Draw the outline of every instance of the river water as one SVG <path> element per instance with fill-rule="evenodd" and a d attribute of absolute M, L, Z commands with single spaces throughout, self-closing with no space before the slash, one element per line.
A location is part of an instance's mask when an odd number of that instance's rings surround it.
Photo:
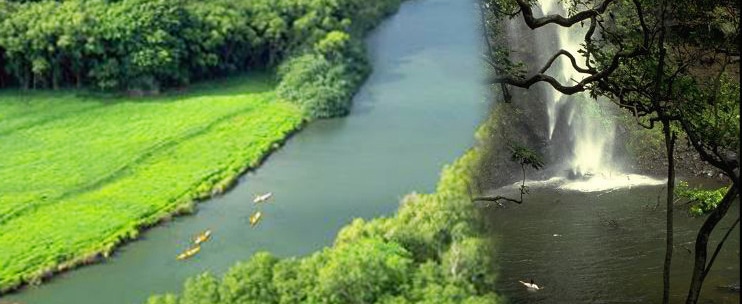
<path fill-rule="evenodd" d="M 1 299 L 35 304 L 142 303 L 150 294 L 179 291 L 185 279 L 205 271 L 220 275 L 237 261 L 247 259 L 257 251 L 268 251 L 281 257 L 303 255 L 331 244 L 338 230 L 356 217 L 369 218 L 394 213 L 401 197 L 412 191 L 433 192 L 442 166 L 453 161 L 473 144 L 473 135 L 487 108 L 480 52 L 480 43 L 475 2 L 468 0 L 411 0 L 404 3 L 399 12 L 380 25 L 366 40 L 375 70 L 355 98 L 351 115 L 345 118 L 313 122 L 292 138 L 257 170 L 242 177 L 237 187 L 222 196 L 200 204 L 196 215 L 179 218 L 145 232 L 141 240 L 125 245 L 107 262 L 64 273 L 37 287 L 30 287 Z M 193 235 L 206 229 L 212 229 L 212 239 L 203 245 L 199 255 L 184 262 L 175 260 L 175 256 L 187 247 Z M 263 219 L 255 229 L 249 227 L 248 217 L 256 208 L 252 202 L 253 195 L 269 191 L 275 193 L 272 202 L 262 205 Z"/>
<path fill-rule="evenodd" d="M 510 205 L 506 208 L 490 209 L 488 213 L 489 225 L 496 240 L 495 247 L 498 278 L 497 291 L 508 298 L 511 303 L 660 303 L 662 295 L 662 268 L 664 259 L 665 229 L 664 188 L 660 186 L 643 186 L 592 192 L 585 192 L 534 186 L 522 205 Z M 726 242 L 705 282 L 699 303 L 740 303 L 739 292 L 731 292 L 718 287 L 739 282 L 740 229 L 738 225 Z M 671 303 L 683 303 L 687 294 L 693 258 L 692 251 L 696 233 L 705 219 L 689 217 L 683 208 L 675 210 L 675 245 L 671 283 Z M 709 248 L 711 255 L 717 243 L 739 214 L 739 204 L 735 203 L 712 235 Z M 529 293 L 517 280 L 530 280 L 546 289 Z"/>

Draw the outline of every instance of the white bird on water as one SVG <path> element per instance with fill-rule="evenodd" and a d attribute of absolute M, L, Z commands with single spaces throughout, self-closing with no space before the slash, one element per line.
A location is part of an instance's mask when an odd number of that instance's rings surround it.
<path fill-rule="evenodd" d="M 536 285 L 532 279 L 531 278 L 530 283 L 529 283 L 521 281 L 518 281 L 522 284 L 530 291 L 535 291 L 539 290 L 544 289 L 543 287 L 539 287 L 537 284 Z"/>

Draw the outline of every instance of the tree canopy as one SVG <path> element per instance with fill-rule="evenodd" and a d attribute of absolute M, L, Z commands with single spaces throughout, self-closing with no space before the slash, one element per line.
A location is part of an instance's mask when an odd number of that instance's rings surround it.
<path fill-rule="evenodd" d="M 109 91 L 156 92 L 163 88 L 184 86 L 192 82 L 253 70 L 271 68 L 281 65 L 279 77 L 286 82 L 280 85 L 279 96 L 303 105 L 311 117 L 329 117 L 347 114 L 353 93 L 370 71 L 360 40 L 365 32 L 398 8 L 400 0 L 369 1 L 353 0 L 241 0 L 237 1 L 217 0 L 212 1 L 178 0 L 122 0 L 14 1 L 0 0 L 0 87 L 18 87 L 26 89 L 38 89 L 70 87 L 85 87 Z"/>

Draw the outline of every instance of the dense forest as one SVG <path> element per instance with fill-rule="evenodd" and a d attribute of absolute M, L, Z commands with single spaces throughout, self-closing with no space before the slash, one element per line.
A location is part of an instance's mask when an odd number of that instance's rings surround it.
<path fill-rule="evenodd" d="M 395 11 L 401 1 L 391 0 L 367 2 L 350 0 L 274 1 L 270 0 L 248 1 L 129 0 L 125 1 L 88 0 L 21 2 L 2 0 L 0 4 L 0 68 L 0 87 L 19 87 L 25 89 L 57 89 L 67 87 L 86 87 L 100 90 L 127 91 L 132 94 L 155 92 L 162 88 L 179 87 L 197 81 L 253 70 L 279 67 L 280 77 L 286 81 L 279 89 L 280 96 L 306 106 L 313 117 L 327 117 L 346 114 L 352 93 L 369 72 L 359 38 L 383 17 Z"/>

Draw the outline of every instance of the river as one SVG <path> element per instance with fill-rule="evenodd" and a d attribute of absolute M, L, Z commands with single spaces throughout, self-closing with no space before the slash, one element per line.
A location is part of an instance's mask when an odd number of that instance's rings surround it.
<path fill-rule="evenodd" d="M 442 166 L 454 160 L 474 143 L 473 133 L 488 109 L 482 75 L 481 52 L 475 1 L 467 0 L 411 0 L 404 3 L 399 12 L 381 24 L 366 40 L 374 71 L 356 96 L 351 114 L 344 118 L 313 122 L 292 138 L 257 170 L 242 177 L 236 187 L 222 196 L 199 204 L 197 215 L 181 217 L 147 231 L 141 239 L 121 247 L 112 258 L 103 263 L 61 274 L 39 286 L 29 287 L 2 299 L 34 304 L 141 303 L 152 293 L 179 292 L 185 279 L 205 271 L 220 275 L 235 262 L 248 259 L 256 251 L 267 251 L 282 257 L 304 255 L 331 244 L 338 230 L 356 217 L 370 218 L 394 213 L 401 197 L 412 191 L 433 192 Z M 212 229 L 212 240 L 204 244 L 199 255 L 184 262 L 175 260 L 175 256 L 187 247 L 193 235 L 206 229 Z M 252 201 L 254 194 L 274 192 L 273 202 L 262 205 L 263 219 L 256 228 L 250 228 L 248 217 L 256 208 Z"/>

